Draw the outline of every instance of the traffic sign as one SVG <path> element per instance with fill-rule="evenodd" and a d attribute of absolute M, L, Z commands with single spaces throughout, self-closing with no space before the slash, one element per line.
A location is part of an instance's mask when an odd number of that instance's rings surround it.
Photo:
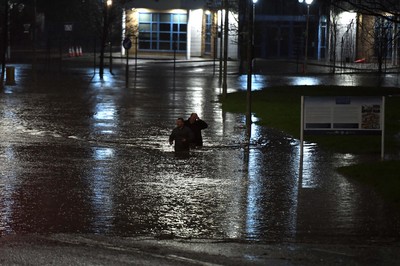
<path fill-rule="evenodd" d="M 129 39 L 128 37 L 124 39 L 123 42 L 123 47 L 128 50 L 129 49 L 132 47 L 132 40 L 131 42 L 130 37 Z"/>

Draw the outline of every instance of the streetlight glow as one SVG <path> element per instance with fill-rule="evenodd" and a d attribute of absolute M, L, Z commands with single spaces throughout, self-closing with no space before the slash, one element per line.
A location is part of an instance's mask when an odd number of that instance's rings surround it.
<path fill-rule="evenodd" d="M 107 6 L 111 6 L 112 4 L 112 0 L 107 0 Z"/>
<path fill-rule="evenodd" d="M 305 3 L 307 6 L 307 13 L 306 22 L 305 41 L 305 46 L 304 59 L 303 72 L 306 73 L 307 69 L 308 45 L 308 41 L 309 35 L 308 37 L 309 31 L 309 21 L 310 13 L 309 15 L 310 10 L 310 6 L 313 2 L 313 0 L 298 0 L 298 1 L 300 4 Z"/>
<path fill-rule="evenodd" d="M 253 4 L 256 4 L 258 1 L 259 0 L 252 0 Z"/>

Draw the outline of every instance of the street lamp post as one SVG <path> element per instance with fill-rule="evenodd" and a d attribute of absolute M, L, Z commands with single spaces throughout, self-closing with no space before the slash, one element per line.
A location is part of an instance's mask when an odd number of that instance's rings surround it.
<path fill-rule="evenodd" d="M 109 70 L 111 74 L 113 74 L 112 69 L 113 65 L 112 50 L 112 27 L 110 24 L 109 36 L 110 34 L 109 49 L 110 49 L 109 52 L 110 52 L 109 57 L 110 55 L 109 62 Z M 109 9 L 111 8 L 112 4 L 112 0 L 107 0 L 107 7 L 108 17 L 109 15 Z M 108 20 L 109 22 L 109 19 Z"/>
<path fill-rule="evenodd" d="M 304 59 L 303 72 L 306 73 L 307 71 L 308 50 L 308 44 L 309 26 L 309 13 L 310 5 L 312 4 L 313 0 L 298 0 L 300 4 L 305 2 L 305 3 L 307 6 L 307 13 L 306 22 L 305 39 L 305 46 Z"/>
<path fill-rule="evenodd" d="M 8 37 L 9 28 L 8 30 L 9 16 L 9 4 L 8 0 L 5 0 L 4 7 L 5 5 L 4 16 L 4 20 L 3 39 L 3 49 L 1 52 L 1 59 L 2 61 L 0 86 L 1 88 L 5 75 L 6 64 L 6 60 L 8 41 Z"/>
<path fill-rule="evenodd" d="M 37 0 L 34 0 L 33 20 L 33 32 L 32 36 L 33 52 L 32 73 L 33 71 L 33 79 L 36 83 L 37 74 L 36 76 L 37 60 L 36 46 L 37 32 Z"/>
<path fill-rule="evenodd" d="M 251 107 L 252 101 L 252 81 L 253 67 L 254 33 L 254 29 L 255 9 L 255 5 L 258 0 L 250 0 L 253 2 L 250 2 L 247 9 L 248 19 L 248 29 L 247 60 L 248 65 L 247 70 L 247 88 L 246 99 L 247 103 L 246 108 L 246 122 L 247 136 L 250 140 L 251 132 L 251 128 L 252 120 L 251 122 L 252 105 Z"/>
<path fill-rule="evenodd" d="M 112 0 L 108 0 L 104 2 L 103 3 L 104 7 L 103 8 L 103 26 L 101 39 L 100 56 L 100 68 L 99 73 L 100 79 L 103 79 L 104 69 L 104 59 L 106 40 L 108 31 L 109 21 L 109 8 L 110 8 L 112 4 Z"/>
<path fill-rule="evenodd" d="M 254 36 L 255 22 L 255 18 L 256 2 L 257 4 L 258 0 L 252 0 L 253 5 L 252 8 L 253 13 L 252 24 L 253 30 L 252 39 L 252 43 L 254 49 Z"/>

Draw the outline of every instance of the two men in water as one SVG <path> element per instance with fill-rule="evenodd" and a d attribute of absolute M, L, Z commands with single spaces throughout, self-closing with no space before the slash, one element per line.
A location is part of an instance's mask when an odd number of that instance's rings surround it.
<path fill-rule="evenodd" d="M 189 151 L 190 148 L 199 147 L 203 146 L 203 141 L 202 137 L 201 130 L 205 129 L 209 126 L 205 121 L 201 120 L 197 114 L 198 113 L 192 113 L 190 117 L 186 121 L 182 118 L 178 118 L 176 122 L 176 128 L 174 129 L 169 137 L 169 142 L 171 146 L 174 142 L 175 144 L 174 148 L 176 152 L 182 152 Z"/>

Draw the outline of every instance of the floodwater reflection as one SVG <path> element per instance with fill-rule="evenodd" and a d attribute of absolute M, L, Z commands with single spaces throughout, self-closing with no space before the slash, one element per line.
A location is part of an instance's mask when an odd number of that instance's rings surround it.
<path fill-rule="evenodd" d="M 252 90 L 261 90 L 266 87 L 269 82 L 269 78 L 267 76 L 254 74 L 253 76 L 252 74 L 251 87 L 252 85 Z M 246 88 L 247 86 L 247 75 L 241 75 L 239 78 L 240 85 L 242 88 Z"/>
<path fill-rule="evenodd" d="M 107 98 L 105 99 L 99 99 L 94 108 L 94 113 L 93 117 L 95 122 L 94 123 L 94 131 L 99 133 L 108 135 L 111 134 L 116 134 L 119 119 L 118 116 L 115 103 L 114 103 L 113 99 Z"/>
<path fill-rule="evenodd" d="M 248 177 L 247 194 L 246 238 L 253 239 L 267 238 L 277 240 L 285 240 L 294 238 L 296 234 L 296 213 L 298 188 L 297 183 L 297 169 L 289 166 L 293 164 L 296 159 L 291 154 L 295 149 L 290 140 L 283 141 L 273 132 L 266 131 L 261 127 L 253 124 L 252 133 L 252 142 L 254 146 L 250 145 L 246 153 L 245 163 L 248 165 L 247 172 Z"/>
<path fill-rule="evenodd" d="M 301 188 L 314 188 L 318 186 L 319 175 L 318 170 L 319 169 L 317 164 L 316 163 L 317 158 L 314 156 L 317 154 L 315 148 L 316 150 L 317 146 L 315 143 L 306 143 L 304 144 L 303 157 L 303 163 L 300 182 Z"/>
<path fill-rule="evenodd" d="M 0 178 L 0 236 L 12 233 L 12 227 L 11 229 L 13 208 L 14 203 L 12 195 L 18 183 L 18 175 L 15 173 L 11 173 L 5 180 L 5 176 L 2 174 Z M 12 146 L 4 148 L 4 155 L 2 151 L 1 157 L 3 162 L 5 162 L 5 165 L 1 165 L 1 169 L 5 169 L 7 165 L 12 165 L 15 159 L 14 151 Z"/>
<path fill-rule="evenodd" d="M 282 241 L 323 240 L 327 241 L 356 239 L 359 243 L 387 237 L 400 237 L 399 213 L 391 209 L 372 191 L 346 179 L 335 171 L 335 167 L 358 162 L 361 157 L 354 155 L 340 155 L 322 150 L 315 144 L 307 143 L 305 147 L 303 176 L 299 178 L 299 141 L 278 131 L 254 125 L 250 142 L 247 142 L 244 115 L 223 112 L 217 100 L 219 93 L 214 81 L 205 75 L 177 78 L 175 87 L 171 87 L 170 77 L 164 73 L 157 81 L 152 70 L 146 77 L 139 74 L 136 88 L 114 87 L 112 80 L 101 83 L 96 81 L 86 90 L 7 94 L 1 99 L 0 144 L 0 234 L 25 233 L 92 233 L 128 236 L 146 235 L 151 236 L 269 241 Z M 191 150 L 189 158 L 181 160 L 175 158 L 172 147 L 168 143 L 168 136 L 173 128 L 177 117 L 187 115 L 196 111 L 210 126 L 203 132 L 205 147 Z M 280 81 L 256 76 L 253 85 L 271 83 Z M 235 75 L 230 81 L 238 82 Z M 241 89 L 235 85 L 230 90 Z"/>
<path fill-rule="evenodd" d="M 398 87 L 400 83 L 398 75 L 389 74 L 381 75 L 373 73 L 367 74 L 342 74 L 330 75 L 332 74 L 304 75 L 256 75 L 252 75 L 252 90 L 261 90 L 269 87 L 284 86 L 312 86 L 319 85 L 342 86 L 373 86 Z M 237 89 L 242 90 L 247 90 L 247 75 L 241 75 L 236 79 L 237 85 Z"/>
<path fill-rule="evenodd" d="M 311 86 L 320 85 L 321 83 L 320 79 L 316 77 L 306 77 L 302 76 L 304 77 L 293 77 L 289 79 L 289 85 L 296 86 Z"/>
<path fill-rule="evenodd" d="M 102 231 L 108 233 L 108 229 L 112 223 L 113 215 L 113 199 L 112 195 L 113 187 L 113 179 L 111 174 L 112 168 L 111 169 L 112 163 L 115 159 L 115 152 L 113 148 L 94 147 L 93 152 L 94 164 L 88 178 L 88 182 L 91 188 L 91 203 L 95 217 L 93 217 L 93 227 L 96 232 Z"/>

